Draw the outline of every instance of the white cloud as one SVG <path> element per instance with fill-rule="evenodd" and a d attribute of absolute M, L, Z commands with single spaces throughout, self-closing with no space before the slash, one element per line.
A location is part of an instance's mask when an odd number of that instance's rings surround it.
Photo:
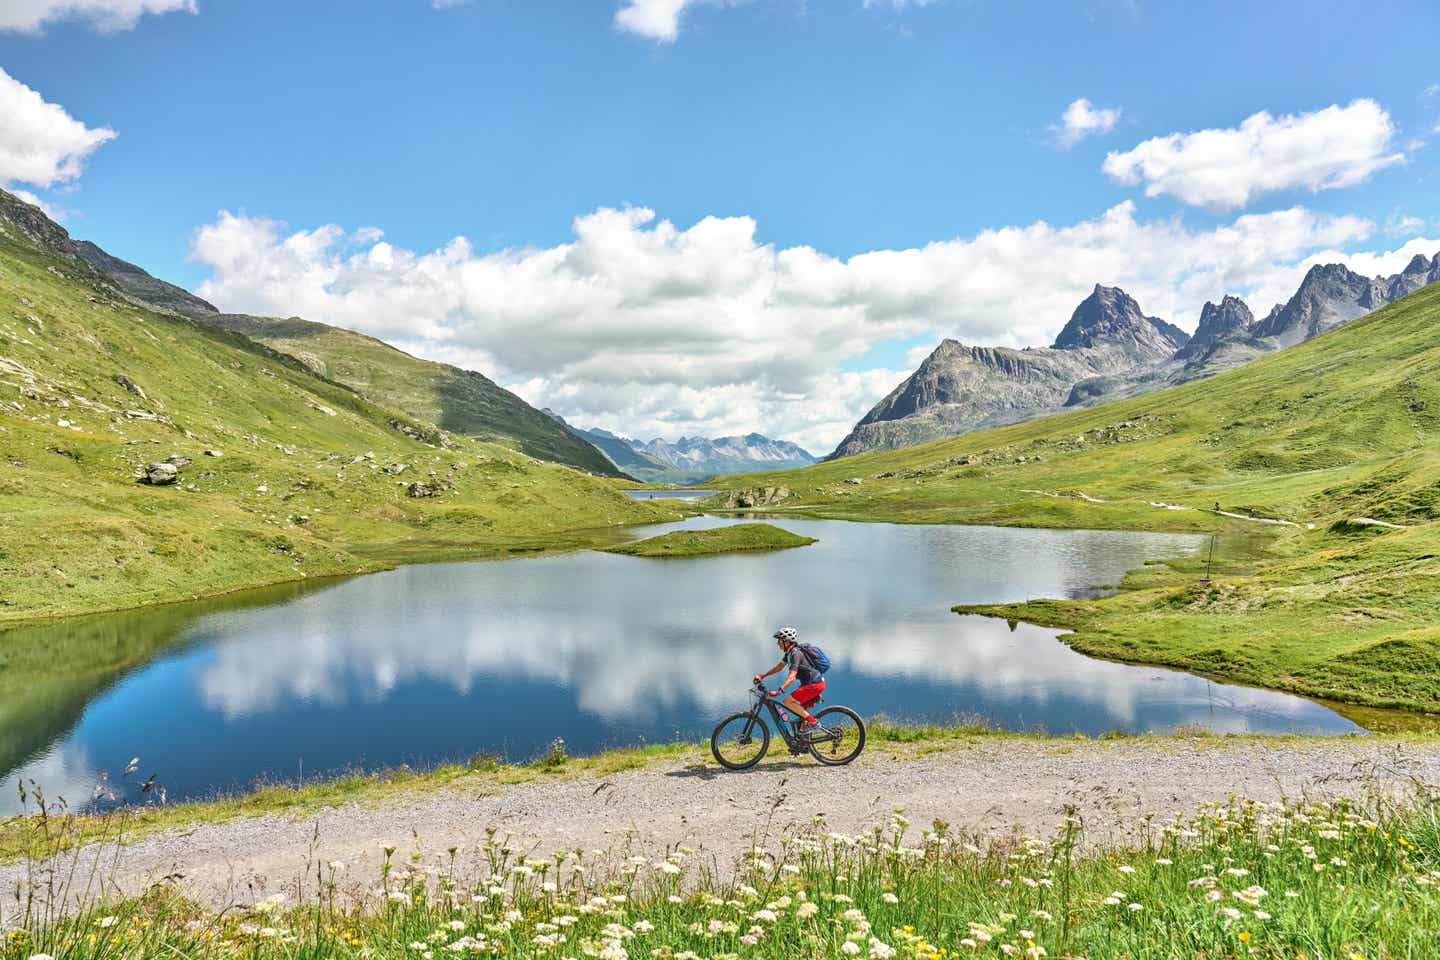
<path fill-rule="evenodd" d="M 59 105 L 47 102 L 34 90 L 13 78 L 0 67 L 0 165 L 0 184 L 25 183 L 44 189 L 74 179 L 82 173 L 84 159 L 102 144 L 116 136 L 115 132 L 107 128 L 91 129 L 73 118 Z"/>
<path fill-rule="evenodd" d="M 1051 127 L 1058 144 L 1067 149 L 1088 136 L 1110 132 L 1116 127 L 1122 112 L 1120 108 L 1096 108 L 1087 98 L 1079 98 L 1072 102 L 1063 113 L 1060 123 Z"/>
<path fill-rule="evenodd" d="M 1395 213 L 1388 218 L 1385 225 L 1386 233 L 1394 235 L 1414 235 L 1425 229 L 1426 224 L 1423 219 L 1399 213 Z"/>
<path fill-rule="evenodd" d="M 1104 172 L 1120 183 L 1145 186 L 1146 196 L 1172 195 L 1184 203 L 1218 209 L 1242 208 L 1256 195 L 1301 187 L 1313 192 L 1351 186 L 1363 182 L 1380 169 L 1402 162 L 1405 154 L 1392 150 L 1396 129 L 1388 114 L 1372 99 L 1359 99 L 1344 108 L 1336 104 L 1313 113 L 1275 117 L 1265 111 L 1252 115 L 1235 128 L 1201 130 L 1150 139 L 1125 152 L 1110 152 L 1103 165 Z"/>
<path fill-rule="evenodd" d="M 827 452 L 860 416 L 910 370 L 840 371 L 878 344 L 902 338 L 954 336 L 973 343 L 1021 346 L 1048 343 L 1096 281 L 1124 286 L 1152 313 L 1192 327 L 1202 302 L 1228 292 L 1290 295 L 1303 273 L 1302 258 L 1348 245 L 1374 229 L 1369 221 L 1294 209 L 1239 218 L 1211 230 L 1189 230 L 1179 218 L 1140 222 L 1128 201 L 1091 220 L 1060 228 L 1041 222 L 903 250 L 878 250 L 842 260 L 807 247 L 778 248 L 758 240 L 753 219 L 708 217 L 684 230 L 644 209 L 602 209 L 574 220 L 574 240 L 554 247 L 479 253 L 462 237 L 430 252 L 413 252 L 383 241 L 375 229 L 348 233 L 336 225 L 293 231 L 278 221 L 223 214 L 196 234 L 192 255 L 213 273 L 198 292 L 225 310 L 303 316 L 376 335 L 420 355 L 485 371 L 538 405 L 551 406 L 576 423 L 644 437 L 761 431 Z"/>
<path fill-rule="evenodd" d="M 701 0 L 624 0 L 623 5 L 614 15 L 614 25 L 618 29 L 665 43 L 673 42 L 677 38 L 681 14 L 688 8 L 696 5 Z"/>
<path fill-rule="evenodd" d="M 145 14 L 161 14 L 180 11 L 194 14 L 199 11 L 195 0 L 4 0 L 0 5 L 0 31 L 37 32 L 47 24 L 65 20 L 79 20 L 87 22 L 97 30 L 107 32 L 132 29 Z"/>

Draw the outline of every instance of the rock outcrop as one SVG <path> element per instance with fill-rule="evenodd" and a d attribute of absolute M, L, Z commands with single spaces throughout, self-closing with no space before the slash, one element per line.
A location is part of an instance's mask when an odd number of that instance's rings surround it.
<path fill-rule="evenodd" d="M 721 508 L 726 509 L 748 509 L 778 504 L 788 499 L 791 495 L 790 488 L 782 487 L 761 487 L 727 491 L 716 496 L 721 497 Z"/>

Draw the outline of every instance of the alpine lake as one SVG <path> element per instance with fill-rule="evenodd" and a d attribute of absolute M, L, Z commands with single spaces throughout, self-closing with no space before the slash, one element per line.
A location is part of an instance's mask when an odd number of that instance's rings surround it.
<path fill-rule="evenodd" d="M 819 542 L 782 552 L 655 560 L 588 551 L 521 559 L 420 565 L 320 584 L 291 585 L 201 602 L 0 631 L 0 645 L 58 652 L 94 664 L 97 648 L 121 666 L 78 671 L 74 678 L 34 686 L 0 709 L 0 813 L 16 809 L 16 780 L 33 781 L 77 807 L 90 803 L 103 770 L 124 799 L 119 773 L 135 756 L 175 800 L 406 764 L 421 768 L 486 752 L 513 761 L 532 759 L 560 737 L 572 755 L 639 743 L 705 739 L 718 718 L 747 704 L 749 678 L 778 660 L 771 632 L 791 624 L 832 657 L 826 701 L 895 720 L 938 723 L 975 718 L 1006 729 L 1094 735 L 1198 728 L 1217 733 L 1356 733 L 1362 728 L 1326 705 L 1283 693 L 1219 683 L 1189 673 L 1089 659 L 1057 640 L 1058 630 L 952 613 L 953 604 L 1093 595 L 1146 561 L 1200 551 L 1206 538 L 1167 534 L 851 522 L 767 517 L 770 522 Z M 635 538 L 744 521 L 703 515 L 678 523 L 632 529 Z"/>

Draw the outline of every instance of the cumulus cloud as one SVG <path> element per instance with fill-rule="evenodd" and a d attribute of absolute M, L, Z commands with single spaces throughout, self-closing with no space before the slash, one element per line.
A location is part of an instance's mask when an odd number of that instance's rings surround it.
<path fill-rule="evenodd" d="M 1119 108 L 1096 108 L 1087 98 L 1079 98 L 1072 102 L 1063 113 L 1060 123 L 1050 127 L 1058 145 L 1067 149 L 1088 136 L 1107 133 L 1116 127 L 1122 112 Z"/>
<path fill-rule="evenodd" d="M 1393 149 L 1396 128 L 1387 112 L 1371 99 L 1359 99 L 1344 107 L 1334 105 L 1311 113 L 1274 116 L 1267 112 L 1254 113 L 1235 128 L 1211 129 L 1152 138 L 1127 151 L 1109 153 L 1102 168 L 1112 179 L 1127 185 L 1145 185 L 1146 196 L 1171 195 L 1185 203 L 1219 210 L 1243 207 L 1256 195 L 1300 187 L 1314 192 L 1357 185 L 1380 170 L 1404 161 L 1404 153 Z"/>
<path fill-rule="evenodd" d="M 103 32 L 132 29 L 145 14 L 161 14 L 173 12 L 198 13 L 197 0 L 5 0 L 0 6 L 0 30 L 30 33 L 39 32 L 46 24 L 66 20 L 80 20 Z"/>
<path fill-rule="evenodd" d="M 974 343 L 1020 346 L 1048 343 L 1096 281 L 1125 286 L 1150 312 L 1192 327 L 1202 302 L 1228 292 L 1292 293 L 1309 255 L 1328 255 L 1373 231 L 1370 221 L 1298 208 L 1242 217 L 1208 230 L 1191 230 L 1178 217 L 1142 222 L 1128 201 L 1093 219 L 1058 228 L 1042 221 L 904 250 L 877 250 L 842 260 L 806 246 L 778 248 L 759 239 L 751 217 L 705 218 L 683 229 L 645 209 L 601 209 L 574 220 L 572 241 L 551 247 L 478 252 L 463 236 L 429 252 L 410 251 L 384 240 L 374 228 L 348 232 L 335 224 L 295 230 L 278 221 L 224 213 L 196 233 L 192 256 L 212 272 L 198 292 L 226 310 L 275 315 L 295 314 L 377 335 L 419 355 L 481 370 L 513 388 L 533 404 L 554 407 L 571 421 L 644 437 L 762 431 L 826 453 L 860 416 L 911 370 L 849 370 L 874 346 L 899 339 L 952 336 Z"/>
<path fill-rule="evenodd" d="M 92 129 L 70 116 L 63 107 L 44 100 L 39 93 L 0 69 L 0 139 L 0 184 L 25 183 L 43 189 L 76 179 L 82 171 L 85 159 L 101 145 L 117 135 L 108 128 Z"/>
<path fill-rule="evenodd" d="M 688 8 L 695 6 L 701 0 L 625 0 L 613 19 L 617 29 L 666 43 L 674 42 L 678 35 L 681 14 Z"/>

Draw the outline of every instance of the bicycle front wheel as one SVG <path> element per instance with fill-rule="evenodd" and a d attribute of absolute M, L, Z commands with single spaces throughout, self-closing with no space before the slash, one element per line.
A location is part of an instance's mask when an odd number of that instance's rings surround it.
<path fill-rule="evenodd" d="M 720 722 L 712 734 L 711 741 L 712 753 L 717 761 L 724 767 L 731 770 L 743 770 L 755 766 L 768 750 L 770 735 L 767 725 L 751 712 L 733 714 Z"/>
<path fill-rule="evenodd" d="M 863 722 L 855 712 L 846 707 L 834 706 L 822 710 L 815 714 L 819 727 L 810 735 L 809 750 L 820 763 L 828 765 L 846 765 L 859 756 L 865 746 L 866 734 Z"/>

